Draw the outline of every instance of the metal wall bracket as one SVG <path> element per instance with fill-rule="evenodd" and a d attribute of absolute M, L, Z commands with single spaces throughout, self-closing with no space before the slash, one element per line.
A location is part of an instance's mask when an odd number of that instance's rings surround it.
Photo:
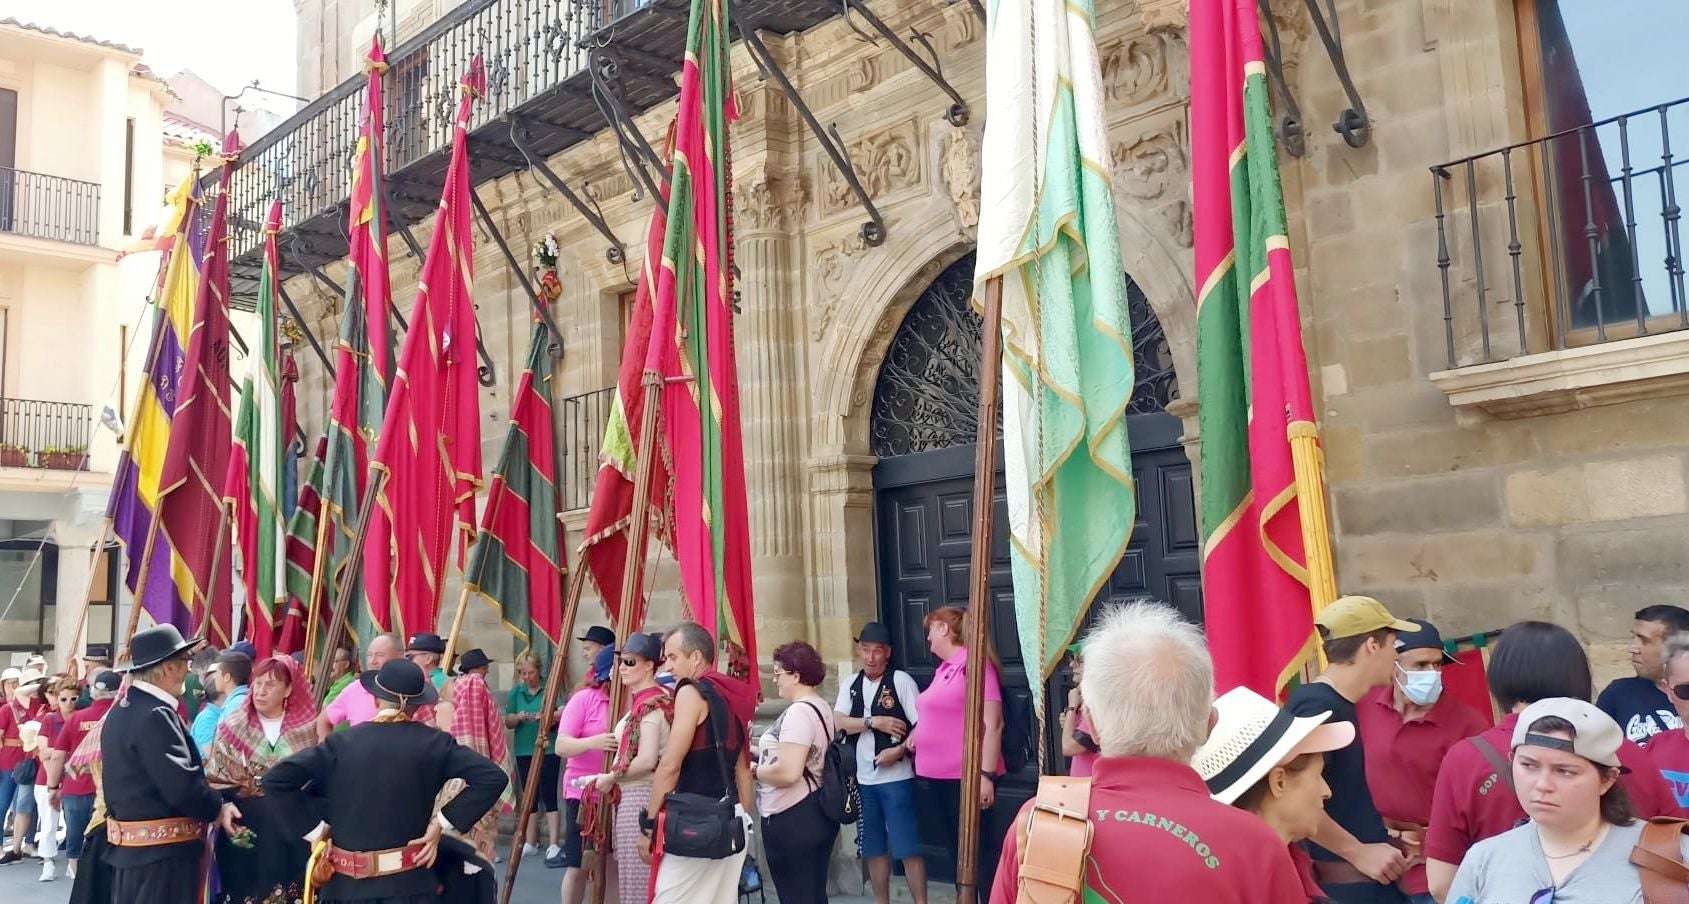
<path fill-rule="evenodd" d="M 335 377 L 335 371 L 326 353 L 298 308 L 287 293 L 283 285 L 278 281 L 276 287 L 277 293 L 293 318 L 302 331 L 308 343 L 322 364 L 327 374 L 332 381 Z"/>
<path fill-rule="evenodd" d="M 1326 0 L 1326 9 L 1323 13 L 1317 0 L 1303 0 L 1349 102 L 1349 107 L 1341 112 L 1332 127 L 1350 147 L 1357 148 L 1367 145 L 1370 135 L 1370 122 L 1364 105 L 1350 75 L 1342 44 L 1340 26 L 1335 8 L 1335 0 Z"/>
<path fill-rule="evenodd" d="M 622 101 L 616 84 L 621 76 L 621 64 L 614 55 L 606 50 L 607 42 L 589 48 L 587 68 L 591 79 L 592 96 L 607 124 L 615 135 L 622 154 L 624 166 L 643 184 L 654 200 L 663 197 L 647 167 L 647 162 L 654 168 L 665 186 L 669 183 L 670 176 L 666 164 L 646 139 Z"/>
<path fill-rule="evenodd" d="M 859 235 L 868 247 L 877 247 L 884 243 L 887 234 L 884 219 L 858 177 L 843 141 L 839 136 L 835 124 L 824 129 L 756 33 L 756 24 L 741 17 L 736 22 L 746 48 L 763 76 L 772 77 L 796 108 L 824 150 L 838 168 L 870 218 L 860 226 Z"/>
<path fill-rule="evenodd" d="M 856 26 L 850 15 L 852 9 L 862 16 L 872 28 L 891 43 L 892 47 L 906 58 L 951 98 L 952 103 L 946 113 L 946 119 L 952 126 L 961 127 L 966 125 L 970 117 L 969 105 L 943 75 L 939 57 L 926 35 L 915 29 L 910 29 L 911 38 L 925 49 L 930 60 L 921 56 L 915 49 L 893 32 L 887 24 L 874 13 L 864 0 L 842 0 L 844 9 L 843 18 L 853 30 L 871 44 L 878 43 L 874 38 Z"/>
<path fill-rule="evenodd" d="M 611 244 L 606 251 L 606 259 L 613 264 L 621 264 L 626 258 L 625 248 L 595 207 L 591 207 L 561 179 L 542 157 L 535 153 L 519 133 L 519 124 L 522 131 L 526 131 L 526 124 L 511 116 L 510 136 L 511 142 L 527 159 L 527 167 L 536 171 L 555 189 L 561 193 L 574 209 Z"/>
<path fill-rule="evenodd" d="M 1285 153 L 1299 159 L 1305 152 L 1305 128 L 1301 110 L 1284 73 L 1281 39 L 1276 21 L 1273 16 L 1268 0 L 1258 0 L 1258 7 L 1268 30 L 1268 47 L 1264 49 L 1263 55 L 1269 81 L 1280 97 L 1280 114 L 1275 132 Z"/>
<path fill-rule="evenodd" d="M 543 321 L 552 338 L 548 351 L 553 358 L 560 360 L 563 355 L 563 339 L 560 329 L 552 316 L 548 306 L 539 296 L 528 279 L 521 263 L 517 260 L 478 194 L 472 189 L 470 193 L 471 199 L 479 219 L 503 255 L 510 269 L 528 297 L 535 312 Z"/>

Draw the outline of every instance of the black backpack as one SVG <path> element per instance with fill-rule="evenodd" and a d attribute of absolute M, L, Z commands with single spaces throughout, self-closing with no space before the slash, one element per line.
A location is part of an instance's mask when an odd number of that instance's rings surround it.
<path fill-rule="evenodd" d="M 1009 693 L 1004 695 L 1003 708 L 1003 727 L 1001 745 L 1002 762 L 1007 775 L 1019 772 L 1029 764 L 1036 762 L 1037 752 L 1036 722 L 1033 715 L 1030 696 Z"/>
<path fill-rule="evenodd" d="M 829 818 L 842 825 L 855 824 L 861 812 L 861 802 L 856 772 L 857 766 L 853 741 L 847 739 L 838 732 L 823 752 L 822 774 L 817 778 L 808 771 L 806 761 L 805 778 L 820 795 L 823 812 Z M 825 730 L 827 723 L 824 714 L 813 702 L 805 701 L 806 705 L 815 712 Z"/>

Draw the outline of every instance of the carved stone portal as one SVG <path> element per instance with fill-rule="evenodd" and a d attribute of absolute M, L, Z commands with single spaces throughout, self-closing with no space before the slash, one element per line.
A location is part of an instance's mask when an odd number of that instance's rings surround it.
<path fill-rule="evenodd" d="M 1189 166 L 1185 122 L 1181 119 L 1173 119 L 1137 138 L 1115 142 L 1111 154 L 1115 169 L 1114 175 L 1117 192 L 1142 202 L 1161 202 L 1154 207 L 1169 232 L 1181 246 L 1188 247 L 1192 244 L 1191 212 L 1187 191 Z"/>
<path fill-rule="evenodd" d="M 734 194 L 737 222 L 743 231 L 770 231 L 784 233 L 796 233 L 802 221 L 802 210 L 808 199 L 807 189 L 800 177 L 760 171 L 752 174 L 739 184 Z"/>

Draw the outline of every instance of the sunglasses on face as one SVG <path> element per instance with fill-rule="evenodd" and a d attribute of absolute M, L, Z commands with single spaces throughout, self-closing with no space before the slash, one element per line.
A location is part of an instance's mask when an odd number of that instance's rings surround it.
<path fill-rule="evenodd" d="M 1689 701 L 1689 683 L 1683 683 L 1670 686 L 1670 690 L 1673 695 L 1679 699 Z"/>
<path fill-rule="evenodd" d="M 619 660 L 621 665 L 629 668 L 636 667 L 639 663 L 638 659 L 630 657 L 624 657 Z"/>

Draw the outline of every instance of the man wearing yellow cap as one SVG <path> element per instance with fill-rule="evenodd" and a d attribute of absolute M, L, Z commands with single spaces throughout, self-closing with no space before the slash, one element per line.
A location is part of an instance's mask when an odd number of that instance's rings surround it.
<path fill-rule="evenodd" d="M 1404 853 L 1390 843 L 1390 836 L 1368 790 L 1362 744 L 1358 737 L 1351 745 L 1326 753 L 1325 778 L 1331 791 L 1321 823 L 1309 845 L 1318 882 L 1334 904 L 1403 904 L 1407 899 L 1394 885 L 1410 864 Z M 1285 708 L 1299 717 L 1331 712 L 1329 722 L 1357 723 L 1356 703 L 1374 688 L 1390 684 L 1396 664 L 1395 634 L 1418 629 L 1416 625 L 1393 616 L 1378 600 L 1361 596 L 1344 596 L 1324 608 L 1315 619 L 1328 665 L 1318 678 L 1293 690 Z"/>

